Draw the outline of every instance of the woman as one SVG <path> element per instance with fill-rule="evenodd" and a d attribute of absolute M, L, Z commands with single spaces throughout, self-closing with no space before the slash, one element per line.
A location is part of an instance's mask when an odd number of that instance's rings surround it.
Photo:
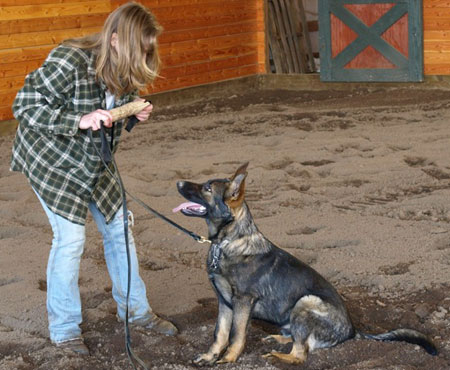
<path fill-rule="evenodd" d="M 85 222 L 89 209 L 103 237 L 105 258 L 112 283 L 112 293 L 117 305 L 117 315 L 120 320 L 125 320 L 127 285 L 127 261 L 121 207 L 121 194 L 117 183 L 104 168 L 87 135 L 87 129 L 92 129 L 96 143 L 100 145 L 98 132 L 101 122 L 108 128 L 115 152 L 122 129 L 123 121 L 113 123 L 108 109 L 138 99 L 137 91 L 146 87 L 157 76 L 159 65 L 157 41 L 161 28 L 149 10 L 137 3 L 129 3 L 120 7 L 108 16 L 101 33 L 65 41 L 51 52 L 41 67 L 27 76 L 23 88 L 19 91 L 13 104 L 13 112 L 19 123 L 14 143 L 11 169 L 25 174 L 43 207 L 53 231 L 53 240 L 47 267 L 47 304 L 50 339 L 55 345 L 83 354 L 89 354 L 81 336 L 81 306 L 78 282 L 79 266 L 85 240 Z M 132 273 L 129 308 L 129 322 L 168 335 L 175 335 L 178 331 L 173 324 L 160 318 L 153 313 L 147 301 L 145 285 L 139 275 L 135 245 L 130 232 L 131 269 Z M 153 107 L 149 105 L 135 116 L 141 121 L 148 119 Z"/>

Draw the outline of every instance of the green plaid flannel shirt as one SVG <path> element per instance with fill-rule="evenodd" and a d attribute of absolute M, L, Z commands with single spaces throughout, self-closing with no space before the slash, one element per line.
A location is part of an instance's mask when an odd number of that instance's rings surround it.
<path fill-rule="evenodd" d="M 51 211 L 75 223 L 85 225 L 88 203 L 94 201 L 109 223 L 122 205 L 119 186 L 102 164 L 93 147 L 85 130 L 80 130 L 78 126 L 82 116 L 97 109 L 105 109 L 106 105 L 105 97 L 106 87 L 102 82 L 98 82 L 95 75 L 95 55 L 87 50 L 63 46 L 53 49 L 41 67 L 27 75 L 24 86 L 18 93 L 12 107 L 14 115 L 20 123 L 14 141 L 11 165 L 11 170 L 24 173 L 34 189 L 42 198 Z M 113 130 L 114 144 L 112 151 L 116 151 L 122 129 L 123 121 L 115 122 Z M 119 106 L 136 99 L 137 93 L 116 97 L 115 106 Z M 100 149 L 100 138 L 98 131 L 93 133 L 96 144 Z"/>

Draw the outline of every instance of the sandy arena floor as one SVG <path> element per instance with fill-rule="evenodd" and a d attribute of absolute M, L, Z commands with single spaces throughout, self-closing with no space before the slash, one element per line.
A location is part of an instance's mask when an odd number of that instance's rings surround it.
<path fill-rule="evenodd" d="M 270 240 L 311 265 L 335 284 L 349 305 L 352 317 L 358 328 L 376 333 L 399 327 L 411 327 L 421 330 L 434 340 L 441 353 L 433 358 L 415 345 L 351 340 L 334 348 L 316 351 L 310 355 L 302 369 L 450 369 L 450 91 L 400 88 L 351 91 L 294 91 L 274 90 L 200 101 L 194 104 L 157 107 L 151 121 L 136 127 L 131 134 L 125 133 L 116 158 L 127 189 L 179 223 L 202 234 L 206 232 L 204 221 L 171 214 L 171 209 L 183 201 L 176 191 L 176 181 L 183 179 L 196 181 L 229 176 L 243 162 L 250 160 L 246 199 L 260 229 Z M 130 369 L 124 348 L 123 326 L 115 321 L 115 306 L 111 296 L 111 285 L 104 262 L 101 242 L 94 224 L 89 219 L 86 247 L 82 262 L 80 280 L 84 314 L 83 332 L 93 356 L 82 358 L 56 350 L 48 340 L 45 300 L 45 268 L 51 241 L 51 233 L 44 213 L 22 174 L 8 172 L 12 135 L 0 139 L 0 369 Z M 192 369 L 192 357 L 206 349 L 212 341 L 217 305 L 205 271 L 206 248 L 143 210 L 138 204 L 129 202 L 137 220 L 133 230 L 137 244 L 142 273 L 153 309 L 176 323 L 182 332 L 176 339 L 132 331 L 133 349 L 154 369 Z M 236 364 L 220 365 L 220 369 L 290 369 L 288 365 L 267 361 L 260 356 L 274 348 L 288 352 L 290 347 L 262 343 L 261 338 L 276 330 L 272 326 L 254 321 L 249 329 L 246 349 Z"/>

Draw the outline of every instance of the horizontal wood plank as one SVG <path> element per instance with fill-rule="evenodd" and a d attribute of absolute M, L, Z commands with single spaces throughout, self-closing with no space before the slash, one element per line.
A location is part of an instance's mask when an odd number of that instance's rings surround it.
<path fill-rule="evenodd" d="M 424 33 L 424 40 L 436 41 L 443 40 L 449 40 L 450 38 L 450 30 L 425 30 Z"/>
<path fill-rule="evenodd" d="M 54 46 L 50 45 L 48 46 L 28 47 L 24 48 L 20 48 L 8 49 L 0 50 L 0 69 L 3 68 L 2 64 L 17 63 L 21 62 L 38 60 L 43 61 Z"/>
<path fill-rule="evenodd" d="M 27 19 L 48 18 L 84 14 L 105 13 L 109 13 L 110 9 L 110 0 L 97 0 L 95 1 L 86 1 L 71 3 L 48 4 L 30 5 L 4 6 L 0 8 L 0 21 L 4 21 L 22 19 Z"/>
<path fill-rule="evenodd" d="M 425 66 L 424 69 L 424 73 L 428 75 L 450 75 L 450 63 L 443 63 L 439 64 L 430 64 Z"/>
<path fill-rule="evenodd" d="M 74 38 L 98 32 L 101 28 L 97 27 L 88 27 L 73 29 L 42 32 L 35 32 L 7 35 L 0 35 L 0 48 L 4 49 L 11 48 L 17 48 L 30 46 L 51 45 L 55 46 L 62 41 L 69 38 Z"/>
<path fill-rule="evenodd" d="M 222 48 L 219 47 L 211 50 L 196 51 L 192 51 L 180 54 L 170 55 L 162 58 L 163 68 L 177 67 L 207 61 L 219 60 L 227 58 L 233 59 L 234 58 L 243 58 L 250 54 L 259 55 L 255 52 L 255 48 L 248 45 L 239 45 L 235 46 Z"/>
<path fill-rule="evenodd" d="M 168 55 L 173 55 L 189 53 L 193 51 L 209 51 L 213 52 L 216 50 L 241 45 L 245 46 L 249 44 L 255 45 L 256 41 L 253 33 L 245 33 L 247 34 L 229 35 L 206 39 L 184 41 L 175 43 L 163 44 L 160 47 L 160 53 L 163 58 Z"/>
<path fill-rule="evenodd" d="M 225 25 L 211 26 L 187 30 L 179 31 L 180 30 L 163 32 L 159 39 L 159 43 L 162 44 L 178 42 L 190 40 L 197 40 L 206 38 L 219 37 L 225 35 L 230 35 L 250 32 L 255 33 L 257 30 L 257 26 L 255 22 L 249 21 L 244 22 L 230 25 Z"/>
<path fill-rule="evenodd" d="M 25 74 L 24 76 L 19 76 L 3 78 L 0 78 L 0 92 L 14 92 L 14 94 L 23 86 L 25 78 Z"/>
<path fill-rule="evenodd" d="M 189 7 L 193 6 L 201 8 L 212 7 L 216 7 L 216 9 L 222 9 L 223 6 L 234 3 L 246 3 L 252 6 L 258 6 L 258 4 L 254 4 L 247 0 L 241 1 L 243 0 L 140 0 L 139 2 L 153 11 L 153 10 L 161 8 L 172 8 Z M 127 3 L 130 0 L 111 0 L 111 4 L 112 10 L 119 6 Z M 253 3 L 259 3 L 258 0 Z"/>
<path fill-rule="evenodd" d="M 450 18 L 446 18 L 448 19 L 432 19 L 424 20 L 424 26 L 427 31 L 437 31 L 450 30 Z"/>
<path fill-rule="evenodd" d="M 180 52 L 173 54 L 168 53 L 161 56 L 162 63 L 164 67 L 181 65 L 187 63 L 195 63 L 203 61 L 208 59 L 209 55 L 208 50 L 200 50 L 194 49 L 192 50 L 188 50 L 184 52 Z"/>
<path fill-rule="evenodd" d="M 0 7 L 4 7 L 22 5 L 20 6 L 29 5 L 33 5 L 52 4 L 71 3 L 84 2 L 93 1 L 91 0 L 0 0 Z"/>
<path fill-rule="evenodd" d="M 423 15 L 423 19 L 424 29 L 428 30 L 430 26 L 436 23 L 440 24 L 443 28 L 440 29 L 450 29 L 450 8 L 429 8 L 424 10 Z"/>
<path fill-rule="evenodd" d="M 437 7 L 444 8 L 450 8 L 450 0 L 423 0 L 423 7 L 424 9 L 429 8 L 433 8 Z"/>
<path fill-rule="evenodd" d="M 228 13 L 218 13 L 210 15 L 202 14 L 192 18 L 186 18 L 176 19 L 178 18 L 170 19 L 158 18 L 161 24 L 165 31 L 168 31 L 192 29 L 203 27 L 207 27 L 211 25 L 218 24 L 226 25 L 238 23 L 248 21 L 253 21 L 254 17 L 254 12 L 250 10 L 249 11 L 237 13 L 230 12 Z"/>
<path fill-rule="evenodd" d="M 446 52 L 430 52 L 424 53 L 424 60 L 425 64 L 441 64 L 445 63 L 450 62 L 450 50 Z"/>
<path fill-rule="evenodd" d="M 160 22 L 170 20 L 194 19 L 200 16 L 214 16 L 220 14 L 242 14 L 251 11 L 256 12 L 256 7 L 254 6 L 254 2 L 247 2 L 239 0 L 229 0 L 224 2 L 208 4 L 191 5 L 172 7 L 154 8 L 153 11 L 156 17 Z"/>
<path fill-rule="evenodd" d="M 214 60 L 200 63 L 180 65 L 181 66 L 169 67 L 163 68 L 160 74 L 164 78 L 171 79 L 193 74 L 197 74 L 201 72 L 207 72 L 237 67 L 247 65 L 252 65 L 257 63 L 257 54 L 255 53 L 250 54 L 238 57 L 232 57 Z"/>
<path fill-rule="evenodd" d="M 0 22 L 0 35 L 8 35 L 33 32 L 51 31 L 58 30 L 92 27 L 102 27 L 107 16 L 106 12 L 101 14 L 85 15 L 81 15 L 62 17 L 47 18 L 15 20 L 4 21 Z"/>
<path fill-rule="evenodd" d="M 431 8 L 423 8 L 423 17 L 424 19 L 433 18 L 438 18 L 440 17 L 445 18 L 449 18 L 450 14 L 449 9 L 449 7 L 435 7 Z"/>
<path fill-rule="evenodd" d="M 10 106 L 2 106 L 4 107 L 0 107 L 0 121 L 12 119 L 13 117 L 12 110 Z M 0 123 L 1 125 L 1 121 Z"/>
<path fill-rule="evenodd" d="M 450 53 L 450 39 L 446 40 L 440 40 L 436 41 L 428 40 L 424 40 L 424 53 L 431 52 L 445 52 Z"/>
<path fill-rule="evenodd" d="M 16 92 L 14 91 L 12 92 L 0 92 L 0 106 L 11 106 L 15 98 L 16 94 Z"/>
<path fill-rule="evenodd" d="M 41 66 L 42 62 L 41 60 L 36 60 L 32 61 L 28 61 L 12 63 L 2 64 L 0 71 L 0 78 L 7 77 L 21 76 L 25 75 Z"/>

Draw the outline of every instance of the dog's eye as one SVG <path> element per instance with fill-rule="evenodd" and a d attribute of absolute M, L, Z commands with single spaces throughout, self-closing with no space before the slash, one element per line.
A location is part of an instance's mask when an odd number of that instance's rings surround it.
<path fill-rule="evenodd" d="M 207 192 L 211 192 L 212 190 L 210 184 L 205 184 L 204 186 L 204 190 Z"/>

